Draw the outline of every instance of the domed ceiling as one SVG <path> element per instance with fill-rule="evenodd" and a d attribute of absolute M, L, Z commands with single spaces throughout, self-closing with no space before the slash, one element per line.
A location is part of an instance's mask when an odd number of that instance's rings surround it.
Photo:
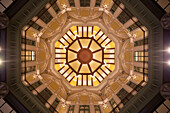
<path fill-rule="evenodd" d="M 67 110 L 79 105 L 95 105 L 96 109 L 103 109 L 103 113 L 107 113 L 114 109 L 116 113 L 147 84 L 148 78 L 148 41 L 147 43 L 148 30 L 119 0 L 93 0 L 86 0 L 88 1 L 80 0 L 52 0 L 47 2 L 43 2 L 41 8 L 32 13 L 32 15 L 27 21 L 22 29 L 21 58 L 22 75 L 21 79 L 24 85 L 52 112 L 56 112 L 63 113 Z M 37 1 L 32 3 L 33 6 L 40 3 Z"/>
<path fill-rule="evenodd" d="M 135 29 L 139 26 L 133 23 L 137 22 L 141 24 L 132 14 L 132 19 L 125 15 L 121 15 L 122 9 L 125 9 L 124 5 L 118 1 L 113 4 L 112 0 L 107 0 L 102 4 L 100 8 L 94 6 L 92 11 L 88 6 L 88 2 L 80 3 L 79 9 L 69 6 L 68 2 L 59 0 L 60 1 L 52 1 L 46 4 L 46 6 L 28 23 L 29 25 L 24 27 L 25 36 L 30 39 L 33 38 L 36 40 L 36 56 L 34 51 L 29 51 L 35 55 L 25 53 L 31 56 L 31 61 L 42 61 L 43 63 L 37 62 L 36 73 L 29 76 L 25 77 L 27 84 L 32 84 L 32 81 L 38 78 L 40 80 L 39 84 L 43 89 L 36 86 L 33 90 L 29 88 L 35 96 L 46 90 L 46 92 L 51 92 L 57 95 L 58 100 L 57 102 L 61 101 L 64 104 L 75 103 L 74 98 L 77 102 L 77 95 L 81 95 L 79 97 L 80 104 L 88 104 L 93 100 L 95 105 L 107 103 L 111 96 L 111 92 L 116 93 L 120 92 L 122 85 L 127 83 L 131 78 L 138 83 L 143 82 L 143 77 L 136 75 L 128 75 L 133 68 L 133 67 L 126 62 L 133 62 L 132 52 L 129 48 L 133 47 L 133 42 L 134 38 L 141 37 L 143 31 L 139 29 L 139 30 L 131 32 L 131 29 Z M 137 92 L 131 88 L 127 88 L 134 96 Z M 50 102 L 46 106 L 48 109 L 50 106 Z M 120 103 L 119 108 L 123 107 Z M 140 26 L 142 27 L 146 30 L 145 26 Z M 43 90 L 46 85 L 47 89 Z M 140 53 L 136 53 L 137 57 Z M 88 95 L 92 95 L 89 99 Z M 92 3 L 92 4 L 97 6 L 96 4 Z M 84 93 L 78 93 L 82 91 Z M 44 86 L 40 85 L 47 84 Z M 106 110 L 110 108 L 106 108 Z"/>
<path fill-rule="evenodd" d="M 67 33 L 55 43 L 55 52 L 56 56 L 55 61 L 55 69 L 73 86 L 97 86 L 114 70 L 115 66 L 115 56 L 114 58 L 115 52 L 115 46 L 114 42 L 107 37 L 101 30 L 98 26 L 72 26 Z"/>

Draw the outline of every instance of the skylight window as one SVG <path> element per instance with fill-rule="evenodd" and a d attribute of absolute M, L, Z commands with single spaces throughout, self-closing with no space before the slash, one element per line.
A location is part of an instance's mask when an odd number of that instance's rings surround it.
<path fill-rule="evenodd" d="M 100 84 L 109 74 L 109 73 L 113 71 L 115 67 L 115 43 L 106 36 L 104 32 L 102 32 L 100 28 L 96 26 L 72 26 L 66 34 L 55 43 L 55 55 L 56 53 L 55 62 L 55 69 L 73 86 L 96 86 Z"/>

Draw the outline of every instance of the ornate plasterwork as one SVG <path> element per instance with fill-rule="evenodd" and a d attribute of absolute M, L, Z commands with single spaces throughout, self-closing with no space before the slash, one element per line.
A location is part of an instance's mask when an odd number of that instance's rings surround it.
<path fill-rule="evenodd" d="M 79 21 L 73 20 L 75 21 L 69 22 L 67 26 L 66 25 L 62 32 L 55 36 L 56 37 L 51 40 L 51 42 L 52 42 L 50 47 L 51 51 L 51 53 L 53 53 L 52 59 L 50 59 L 51 64 L 50 64 L 52 68 L 52 72 L 57 78 L 61 79 L 61 80 L 66 87 L 71 91 L 78 91 L 83 88 L 84 89 L 86 89 L 90 91 L 97 91 L 101 89 L 102 89 L 103 86 L 109 82 L 107 81 L 113 79 L 114 76 L 117 77 L 117 74 L 115 73 L 119 73 L 120 66 L 119 62 L 119 58 L 118 55 L 120 54 L 117 54 L 120 48 L 119 42 L 118 40 L 119 38 L 114 36 L 112 33 L 108 33 L 107 29 L 108 29 L 104 24 L 100 24 L 103 23 L 98 20 L 99 22 L 90 21 L 86 23 Z M 82 25 L 90 26 L 94 26 L 92 25 L 99 26 L 101 28 L 104 33 L 106 33 L 109 38 L 115 42 L 115 58 L 118 58 L 116 59 L 115 60 L 115 65 L 116 63 L 115 69 L 114 71 L 110 73 L 108 77 L 105 78 L 107 79 L 102 81 L 102 85 L 95 86 L 95 88 L 91 87 L 89 87 L 83 86 L 82 88 L 78 88 L 82 86 L 74 87 L 73 87 L 67 83 L 67 81 L 61 77 L 60 73 L 58 73 L 55 69 L 54 65 L 55 65 L 54 61 L 55 57 L 54 50 L 55 52 L 54 48 L 55 50 L 54 46 L 55 48 L 55 42 L 58 41 L 59 37 L 62 37 L 65 33 L 66 32 L 68 31 L 71 26 L 76 26 L 74 25 L 84 26 Z M 114 37 L 116 38 L 113 38 Z"/>
<path fill-rule="evenodd" d="M 97 26 L 72 26 L 55 44 L 55 55 L 56 53 L 55 60 L 55 69 L 59 72 L 60 72 L 63 77 L 73 86 L 98 86 L 115 68 L 115 43 Z"/>

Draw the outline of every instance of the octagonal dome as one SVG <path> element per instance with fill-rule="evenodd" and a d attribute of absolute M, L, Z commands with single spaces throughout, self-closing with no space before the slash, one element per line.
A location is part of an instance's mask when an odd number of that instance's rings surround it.
<path fill-rule="evenodd" d="M 24 25 L 22 34 L 24 38 L 22 43 L 21 60 L 26 62 L 22 64 L 23 70 L 22 81 L 34 95 L 42 96 L 46 100 L 38 99 L 51 111 L 63 111 L 64 107 L 59 107 L 55 109 L 57 105 L 53 108 L 53 104 L 59 103 L 65 105 L 90 105 L 92 102 L 95 105 L 112 106 L 104 111 L 107 113 L 113 109 L 114 110 L 118 108 L 120 110 L 127 102 L 127 97 L 129 100 L 133 97 L 146 85 L 148 77 L 148 44 L 147 40 L 148 30 L 129 10 L 119 0 L 110 1 L 109 3 L 105 2 L 101 3 L 100 7 L 96 6 L 95 5 L 93 0 L 90 1 L 91 6 L 87 7 L 80 6 L 79 2 L 75 2 L 75 6 L 71 6 L 68 1 L 57 0 L 59 1 L 49 0 L 39 6 L 45 6 L 40 10 L 38 10 L 36 14 L 34 13 L 27 20 L 27 25 Z M 47 94 L 50 96 L 43 96 Z"/>
<path fill-rule="evenodd" d="M 70 30 L 63 35 L 55 44 L 55 55 L 56 53 L 55 62 L 55 69 L 73 86 L 98 86 L 115 68 L 115 43 L 97 26 L 73 26 L 69 29 Z"/>

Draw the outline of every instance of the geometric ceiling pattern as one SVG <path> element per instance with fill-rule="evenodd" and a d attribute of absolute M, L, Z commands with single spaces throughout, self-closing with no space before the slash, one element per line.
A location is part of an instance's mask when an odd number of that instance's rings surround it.
<path fill-rule="evenodd" d="M 7 60 L 12 61 L 6 65 L 7 81 L 10 90 L 29 112 L 37 112 L 46 113 L 50 112 L 69 113 L 73 112 L 76 113 L 112 113 L 123 112 L 136 113 L 142 110 L 146 105 L 155 95 L 159 90 L 162 78 L 162 64 L 157 62 L 162 59 L 161 54 L 157 51 L 162 49 L 162 37 L 161 39 L 162 29 L 159 24 L 159 22 L 142 4 L 140 0 L 133 1 L 113 0 L 44 0 L 37 1 L 31 0 L 18 12 L 17 16 L 13 16 L 7 29 Z M 144 24 L 149 30 L 149 39 L 145 33 Z M 73 22 L 77 21 L 77 24 L 70 24 Z M 29 28 L 25 31 L 28 24 Z M 149 55 L 150 59 L 148 62 L 148 56 Z M 23 29 L 23 27 L 27 22 L 27 24 Z M 21 37 L 21 29 L 23 33 Z M 17 63 L 21 61 L 21 67 L 19 63 Z M 69 23 L 69 30 L 67 24 Z M 148 49 L 148 43 L 149 45 L 149 52 Z M 22 80 L 23 84 L 19 81 Z M 38 14 L 36 16 L 36 10 Z"/>
<path fill-rule="evenodd" d="M 33 17 L 25 28 L 23 28 L 25 41 L 23 41 L 26 46 L 25 52 L 30 51 L 36 55 L 32 54 L 30 55 L 24 54 L 23 57 L 27 62 L 24 69 L 24 82 L 34 95 L 37 95 L 38 99 L 51 111 L 57 111 L 61 112 L 66 107 L 58 107 L 58 104 L 65 106 L 74 105 L 76 109 L 78 105 L 89 105 L 92 101 L 94 105 L 103 105 L 102 109 L 107 113 L 112 110 L 119 110 L 141 89 L 142 89 L 145 84 L 145 75 L 142 74 L 145 67 L 136 67 L 131 65 L 135 57 L 137 62 L 141 61 L 138 54 L 133 55 L 132 47 L 134 47 L 132 42 L 136 39 L 141 37 L 140 41 L 145 38 L 143 32 L 138 26 L 143 26 L 126 8 L 125 10 L 130 15 L 128 15 L 123 11 L 124 5 L 119 2 L 114 2 L 114 4 L 110 5 L 110 9 L 100 8 L 95 10 L 92 15 L 93 19 L 87 15 L 86 11 L 91 12 L 82 6 L 80 12 L 81 16 L 75 12 L 74 8 L 68 8 L 64 5 L 58 6 L 57 1 L 53 0 L 47 4 L 46 7 L 41 10 L 37 15 Z M 31 57 L 31 60 L 27 60 L 25 57 Z M 145 60 L 143 53 L 140 57 Z M 36 44 L 29 42 L 31 40 L 36 42 Z M 140 49 L 141 54 L 144 49 Z M 137 73 L 133 73 L 134 69 Z M 142 42 L 136 45 L 139 46 Z M 34 49 L 30 47 L 35 46 Z M 75 105 L 77 101 L 79 104 Z M 115 97 L 111 94 L 114 93 Z M 102 9 L 104 13 L 100 11 Z M 31 39 L 26 40 L 27 38 Z"/>
<path fill-rule="evenodd" d="M 63 109 L 70 108 L 71 105 L 75 105 L 75 109 L 84 105 L 100 105 L 100 109 L 104 110 L 104 113 L 119 111 L 132 98 L 141 94 L 136 95 L 147 83 L 148 71 L 144 61 L 148 58 L 148 52 L 146 55 L 144 51 L 149 51 L 142 45 L 148 45 L 142 40 L 146 38 L 144 33 L 147 29 L 143 30 L 144 25 L 127 9 L 126 4 L 125 5 L 120 2 L 123 0 L 102 0 L 102 2 L 97 0 L 94 2 L 90 0 L 85 1 L 81 0 L 78 2 L 73 0 L 43 1 L 34 3 L 33 1 L 29 1 L 30 5 L 30 10 L 23 10 L 23 15 L 21 19 L 22 23 L 22 33 L 24 39 L 21 46 L 22 50 L 25 54 L 21 55 L 22 67 L 23 70 L 22 75 L 22 81 L 25 86 L 28 87 L 35 96 L 29 95 L 20 95 L 26 92 L 15 87 L 16 81 L 12 80 L 8 83 L 14 93 L 18 93 L 19 100 L 24 100 L 20 97 L 31 99 L 25 103 L 25 106 L 30 107 L 34 103 L 41 101 L 46 107 L 33 105 L 34 107 L 30 111 L 36 109 L 43 109 L 42 111 L 55 110 L 61 113 L 63 113 Z M 134 101 L 131 103 L 135 109 L 139 108 L 146 101 L 148 101 L 147 97 L 151 97 L 152 95 L 146 97 L 146 93 L 142 93 L 142 97 L 145 97 L 145 100 L 142 98 L 138 101 Z M 44 6 L 41 11 L 36 6 Z M 155 92 L 153 87 L 153 92 L 148 90 L 147 94 Z M 16 33 L 14 32 L 9 32 L 9 36 Z M 32 9 L 38 12 L 39 14 L 33 13 Z M 93 13 L 91 13 L 91 6 L 94 8 Z M 145 14 L 145 8 L 140 12 Z M 133 2 L 137 4 L 134 8 L 138 6 L 137 1 Z M 15 30 L 19 29 L 14 29 L 19 35 L 22 35 Z M 128 2 L 132 4 L 132 0 Z M 14 78 L 15 74 L 11 74 Z M 127 112 L 131 112 L 130 108 Z M 26 22 L 27 24 L 23 29 Z M 27 17 L 27 11 L 29 12 Z M 27 18 L 24 21 L 23 18 Z M 70 25 L 68 29 L 67 25 Z M 145 68 L 147 71 L 145 74 Z M 43 97 L 37 99 L 37 97 Z M 80 9 L 77 10 L 78 6 Z M 16 50 L 21 50 L 17 48 Z"/>
<path fill-rule="evenodd" d="M 89 105 L 89 102 L 93 102 L 94 105 L 103 105 L 105 112 L 106 113 L 112 110 L 112 107 L 118 111 L 122 108 L 122 104 L 124 105 L 144 86 L 144 78 L 142 66 L 140 67 L 134 67 L 128 62 L 132 62 L 135 57 L 137 61 L 143 61 L 145 54 L 143 55 L 136 54 L 133 58 L 133 51 L 131 51 L 133 47 L 133 39 L 141 37 L 142 40 L 144 38 L 142 29 L 140 30 L 139 26 L 143 26 L 126 8 L 125 10 L 129 13 L 128 17 L 124 11 L 120 10 L 124 5 L 119 2 L 115 2 L 107 15 L 99 11 L 94 14 L 92 19 L 85 15 L 80 16 L 80 18 L 76 18 L 78 14 L 74 12 L 74 8 L 69 9 L 63 5 L 65 9 L 59 8 L 55 0 L 47 4 L 45 8 L 37 15 L 33 17 L 31 21 L 28 23 L 29 27 L 24 31 L 26 35 L 25 38 L 36 41 L 36 44 L 31 43 L 31 46 L 35 46 L 34 49 L 28 48 L 24 52 L 30 51 L 34 52 L 36 50 L 35 54 L 28 55 L 24 53 L 23 57 L 31 57 L 31 60 L 25 60 L 29 62 L 43 60 L 45 59 L 44 63 L 37 63 L 36 67 L 34 63 L 30 63 L 25 72 L 25 79 L 26 83 L 33 94 L 38 96 L 39 100 L 48 108 L 53 112 L 54 110 L 61 112 L 65 107 L 56 108 L 60 102 L 64 106 L 72 105 L 76 105 L 76 101 L 78 101 L 80 105 Z M 81 7 L 83 11 L 79 14 L 86 14 L 86 8 Z M 112 18 L 113 14 L 118 16 L 114 19 Z M 114 93 L 117 98 L 113 97 L 112 93 Z M 86 23 L 82 21 L 82 19 L 86 19 Z M 134 69 L 138 74 L 133 73 Z M 27 40 L 25 43 L 29 42 L 27 45 L 31 42 Z M 141 49 L 141 52 L 136 53 L 142 53 L 143 49 Z M 139 42 L 138 46 L 143 42 Z M 139 23 L 136 25 L 136 20 Z M 102 9 L 107 12 L 106 9 Z M 33 72 L 33 74 L 27 72 Z M 78 98 L 77 95 L 81 95 Z M 39 98 L 40 96 L 44 98 Z"/>
<path fill-rule="evenodd" d="M 109 74 L 109 73 L 113 71 L 115 67 L 115 43 L 97 26 L 73 26 L 68 30 L 69 31 L 63 35 L 55 44 L 55 69 L 73 86 L 98 86 Z"/>

